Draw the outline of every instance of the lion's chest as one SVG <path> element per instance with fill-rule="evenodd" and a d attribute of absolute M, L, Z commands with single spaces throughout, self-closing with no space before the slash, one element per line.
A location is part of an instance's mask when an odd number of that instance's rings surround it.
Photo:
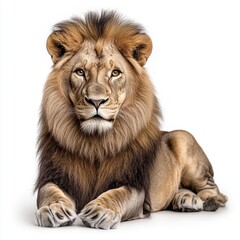
<path fill-rule="evenodd" d="M 145 149 L 138 146 L 134 148 L 128 148 L 122 153 L 111 158 L 105 158 L 99 161 L 88 161 L 85 159 L 75 159 L 68 165 L 69 167 L 65 175 L 68 183 L 67 189 L 64 189 L 76 200 L 77 209 L 80 210 L 90 201 L 97 197 L 102 193 L 110 189 L 125 185 L 133 187 L 137 189 L 147 189 L 149 181 L 149 171 L 155 159 L 155 148 L 151 149 Z"/>
<path fill-rule="evenodd" d="M 128 168 L 125 163 L 126 159 L 109 159 L 111 158 L 103 160 L 105 161 L 88 162 L 84 160 L 76 160 L 70 164 L 69 164 L 67 170 L 65 167 L 65 178 L 66 180 L 64 184 L 65 186 L 64 190 L 70 194 L 74 199 L 76 201 L 77 209 L 81 210 L 88 202 L 97 197 L 102 193 L 110 189 L 118 187 L 125 184 L 129 178 L 129 171 L 127 171 Z"/>
<path fill-rule="evenodd" d="M 128 172 L 130 171 L 127 171 L 128 167 L 125 162 L 128 160 L 124 159 L 115 159 L 107 158 L 109 159 L 105 159 L 102 161 L 95 162 L 93 163 L 86 164 L 78 171 L 82 174 L 77 175 L 79 176 L 78 182 L 85 188 L 89 191 L 89 195 L 92 192 L 93 195 L 100 194 L 104 191 L 109 190 L 107 189 L 116 187 L 116 183 L 128 178 Z"/>

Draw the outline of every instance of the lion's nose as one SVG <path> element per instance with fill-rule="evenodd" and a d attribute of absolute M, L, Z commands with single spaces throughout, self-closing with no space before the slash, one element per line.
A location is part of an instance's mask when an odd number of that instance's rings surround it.
<path fill-rule="evenodd" d="M 104 99 L 100 99 L 94 100 L 96 99 L 90 99 L 86 97 L 85 96 L 85 100 L 87 103 L 92 105 L 95 106 L 96 109 L 98 109 L 100 105 L 106 103 L 107 102 L 109 98 Z"/>

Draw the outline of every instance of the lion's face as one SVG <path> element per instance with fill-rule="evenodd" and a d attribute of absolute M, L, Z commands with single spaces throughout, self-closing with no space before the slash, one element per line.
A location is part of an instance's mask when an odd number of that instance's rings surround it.
<path fill-rule="evenodd" d="M 113 16 L 112 20 L 106 21 L 100 30 L 89 14 L 85 22 L 79 19 L 75 19 L 56 25 L 56 29 L 49 37 L 47 41 L 47 49 L 51 56 L 54 63 L 52 74 L 48 80 L 44 98 L 46 111 L 49 115 L 47 120 L 49 126 L 61 141 L 69 130 L 75 137 L 78 132 L 76 129 L 80 124 L 81 131 L 87 134 L 102 134 L 108 132 L 116 126 L 114 135 L 122 129 L 121 131 L 135 134 L 149 121 L 153 107 L 153 91 L 150 84 L 143 67 L 151 53 L 152 47 L 151 39 L 145 34 L 140 26 L 123 22 Z M 73 114 L 76 118 L 78 123 L 72 118 Z M 63 103 L 67 98 L 70 103 Z"/>
<path fill-rule="evenodd" d="M 81 50 L 73 57 L 69 63 L 71 65 L 70 84 L 70 98 L 73 103 L 75 111 L 80 122 L 82 130 L 87 133 L 102 133 L 111 129 L 122 105 L 126 98 L 127 93 L 131 95 L 131 76 L 129 66 L 124 57 L 120 53 L 114 44 L 106 43 L 97 51 L 94 43 L 89 42 L 85 42 L 82 46 Z"/>

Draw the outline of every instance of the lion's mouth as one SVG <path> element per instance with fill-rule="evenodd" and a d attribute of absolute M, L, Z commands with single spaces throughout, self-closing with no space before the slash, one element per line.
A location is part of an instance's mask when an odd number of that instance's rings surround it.
<path fill-rule="evenodd" d="M 91 120 L 89 119 L 93 120 L 100 121 L 104 120 L 109 122 L 113 122 L 113 119 L 108 119 L 104 118 L 98 114 L 97 114 L 92 117 L 86 120 Z"/>

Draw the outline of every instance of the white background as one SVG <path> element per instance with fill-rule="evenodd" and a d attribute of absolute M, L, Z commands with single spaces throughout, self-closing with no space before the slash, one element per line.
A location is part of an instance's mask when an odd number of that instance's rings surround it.
<path fill-rule="evenodd" d="M 240 10 L 239 1 L 226 0 L 172 1 L 149 0 L 145 1 L 121 0 L 114 1 L 106 0 L 53 0 L 49 1 L 15 0 L 1 0 L 0 7 L 0 144 L 0 239 L 87 239 L 126 239 L 142 237 L 157 239 L 206 239 L 222 237 L 226 238 L 239 239 L 240 192 L 239 151 L 240 119 L 239 115 L 240 89 L 238 83 L 240 79 Z M 185 129 L 193 133 L 209 157 L 215 170 L 215 179 L 221 190 L 230 197 L 227 207 L 213 213 L 187 213 L 161 212 L 153 214 L 150 219 L 130 221 L 122 223 L 117 230 L 97 230 L 84 227 L 78 222 L 72 227 L 53 229 L 36 227 L 33 220 L 36 196 L 32 192 L 37 173 L 36 145 L 38 116 L 43 86 L 52 64 L 45 48 L 45 43 L 53 25 L 57 22 L 76 15 L 82 16 L 87 10 L 100 10 L 102 9 L 115 9 L 127 17 L 143 24 L 153 41 L 153 53 L 146 66 L 155 86 L 157 95 L 160 101 L 164 115 L 163 130 Z"/>

